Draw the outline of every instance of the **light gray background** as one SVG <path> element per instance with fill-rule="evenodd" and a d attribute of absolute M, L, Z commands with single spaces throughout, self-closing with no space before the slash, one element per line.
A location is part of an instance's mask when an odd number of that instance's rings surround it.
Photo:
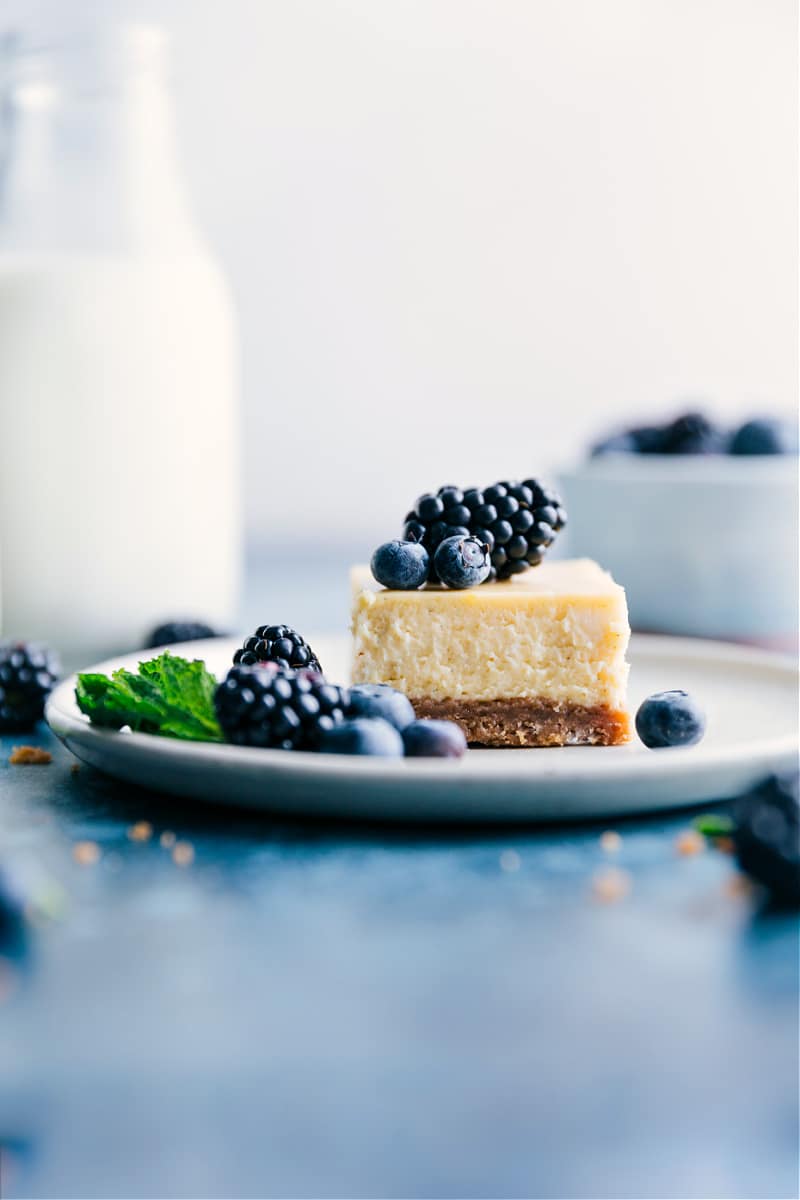
<path fill-rule="evenodd" d="M 174 79 L 184 160 L 198 213 L 231 281 L 242 323 L 248 512 L 250 538 L 275 543 L 315 533 L 329 542 L 372 541 L 394 529 L 417 492 L 451 480 L 466 485 L 562 465 L 615 419 L 666 415 L 688 397 L 707 397 L 713 410 L 732 417 L 762 407 L 791 410 L 797 394 L 797 6 L 791 0 L 163 0 L 78 4 L 76 0 L 43 0 L 36 19 L 53 26 L 113 13 L 162 21 L 174 34 Z"/>

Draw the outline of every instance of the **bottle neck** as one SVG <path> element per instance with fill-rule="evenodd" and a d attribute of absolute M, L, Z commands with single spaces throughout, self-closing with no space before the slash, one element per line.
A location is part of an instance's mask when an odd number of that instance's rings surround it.
<path fill-rule="evenodd" d="M 124 30 L 112 45 L 88 43 L 11 55 L 3 96 L 4 153 L 0 199 L 0 246 L 7 251 L 25 253 L 86 253 L 175 256 L 196 250 L 199 243 L 187 202 L 178 165 L 172 106 L 164 69 L 165 44 L 159 30 Z"/>

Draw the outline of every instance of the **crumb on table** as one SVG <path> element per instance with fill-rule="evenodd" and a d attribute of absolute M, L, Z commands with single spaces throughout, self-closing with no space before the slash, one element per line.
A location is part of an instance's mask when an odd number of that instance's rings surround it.
<path fill-rule="evenodd" d="M 127 833 L 128 838 L 132 841 L 139 842 L 146 842 L 152 837 L 153 827 L 148 821 L 143 820 L 135 823 L 128 828 Z"/>
<path fill-rule="evenodd" d="M 750 879 L 742 873 L 735 872 L 724 881 L 723 888 L 725 895 L 732 899 L 739 899 L 748 898 L 754 893 L 754 887 Z"/>
<path fill-rule="evenodd" d="M 592 882 L 592 890 L 595 899 L 602 903 L 613 903 L 622 899 L 630 892 L 632 885 L 632 879 L 628 872 L 615 867 L 608 867 L 596 873 Z"/>
<path fill-rule="evenodd" d="M 195 856 L 195 852 L 191 843 L 179 841 L 175 843 L 172 853 L 172 858 L 176 865 L 183 867 L 191 865 Z"/>
<path fill-rule="evenodd" d="M 38 747 L 29 745 L 14 746 L 8 761 L 12 765 L 45 765 L 52 762 L 52 757 L 51 753 Z"/>
<path fill-rule="evenodd" d="M 161 833 L 159 840 L 162 847 L 167 848 L 172 848 L 176 842 L 176 834 L 170 830 L 166 830 Z"/>
<path fill-rule="evenodd" d="M 622 843 L 621 835 L 617 832 L 612 830 L 608 830 L 603 833 L 600 838 L 600 845 L 603 852 L 611 854 L 616 853 L 620 850 Z"/>
<path fill-rule="evenodd" d="M 697 830 L 687 830 L 677 837 L 675 847 L 678 854 L 682 856 L 693 856 L 704 852 L 706 848 L 706 840 Z"/>
<path fill-rule="evenodd" d="M 70 773 L 74 775 L 78 774 L 81 768 L 79 763 L 76 762 L 71 764 L 70 769 Z"/>
<path fill-rule="evenodd" d="M 87 840 L 77 842 L 73 847 L 72 854 L 74 859 L 80 866 L 89 866 L 97 863 L 101 853 L 99 845 L 95 842 Z"/>

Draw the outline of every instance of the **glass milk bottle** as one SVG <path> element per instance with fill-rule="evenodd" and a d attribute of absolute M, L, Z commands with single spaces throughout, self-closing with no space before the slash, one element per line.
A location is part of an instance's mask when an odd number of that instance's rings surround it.
<path fill-rule="evenodd" d="M 227 286 L 192 221 L 176 162 L 171 105 L 165 79 L 165 37 L 157 28 L 132 28 L 38 52 L 8 41 L 4 48 L 0 121 L 2 164 L 0 203 L 0 583 L 2 636 L 44 639 L 76 664 L 140 646 L 146 629 L 164 618 L 197 617 L 226 628 L 234 616 L 240 570 L 237 334 Z"/>

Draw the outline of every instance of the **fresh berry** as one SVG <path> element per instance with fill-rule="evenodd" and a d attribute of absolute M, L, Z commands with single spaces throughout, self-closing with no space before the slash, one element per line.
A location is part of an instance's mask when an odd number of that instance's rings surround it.
<path fill-rule="evenodd" d="M 414 508 L 406 517 L 403 537 L 422 542 L 430 555 L 429 580 L 438 581 L 435 553 L 439 545 L 448 538 L 473 536 L 489 547 L 491 569 L 487 578 L 505 579 L 541 562 L 547 549 L 567 522 L 559 497 L 546 489 L 534 478 L 520 482 L 502 481 L 486 489 L 470 488 L 462 490 L 452 485 L 443 486 L 436 495 L 426 494 L 418 499 Z"/>
<path fill-rule="evenodd" d="M 434 565 L 438 579 L 449 588 L 463 589 L 479 585 L 487 579 L 491 570 L 491 563 L 488 544 L 481 541 L 476 537 L 453 536 L 445 539 L 437 547 L 434 558 Z"/>
<path fill-rule="evenodd" d="M 643 454 L 661 454 L 666 453 L 666 441 L 665 434 L 666 426 L 635 426 L 628 432 L 633 441 L 636 453 Z"/>
<path fill-rule="evenodd" d="M 798 772 L 791 775 L 769 777 L 739 801 L 734 810 L 735 827 L 733 837 L 739 866 L 749 875 L 768 889 L 776 902 L 800 907 L 800 800 L 798 796 Z"/>
<path fill-rule="evenodd" d="M 592 457 L 598 457 L 614 453 L 636 453 L 638 449 L 636 441 L 631 432 L 624 432 L 609 436 L 594 444 L 590 452 Z"/>
<path fill-rule="evenodd" d="M 224 682 L 219 685 L 215 694 L 215 707 L 218 719 L 227 740 L 239 745 L 293 749 L 317 750 L 322 737 L 342 721 L 349 702 L 347 690 L 328 683 L 320 674 L 308 670 L 294 671 L 267 663 L 254 665 L 239 664 L 231 668 Z"/>
<path fill-rule="evenodd" d="M 428 579 L 429 553 L 421 542 L 396 539 L 379 546 L 372 555 L 371 564 L 372 573 L 377 582 L 390 589 L 413 590 L 422 586 Z"/>
<path fill-rule="evenodd" d="M 402 737 L 394 725 L 379 717 L 358 717 L 346 721 L 327 731 L 323 736 L 320 748 L 323 753 L 351 755 L 364 755 L 388 757 L 402 757 L 404 752 Z"/>
<path fill-rule="evenodd" d="M 412 722 L 403 732 L 403 739 L 406 757 L 462 757 L 467 749 L 466 738 L 460 726 L 451 721 L 430 719 L 423 719 Z"/>
<path fill-rule="evenodd" d="M 721 453 L 725 448 L 725 436 L 722 430 L 699 412 L 690 412 L 680 416 L 667 425 L 663 433 L 663 444 L 659 453 L 679 455 L 691 455 Z"/>
<path fill-rule="evenodd" d="M 591 451 L 591 456 L 595 457 L 614 452 L 631 453 L 651 455 L 694 455 L 723 453 L 726 448 L 726 433 L 700 412 L 687 412 L 664 424 L 637 426 L 612 435 L 595 444 Z"/>
<path fill-rule="evenodd" d="M 778 419 L 763 418 L 747 421 L 734 433 L 730 446 L 730 454 L 735 455 L 769 455 L 796 454 L 798 450 L 798 431 L 796 423 Z"/>
<path fill-rule="evenodd" d="M 59 889 L 38 861 L 27 858 L 15 857 L 0 863 L 0 958 L 12 958 L 21 959 L 26 953 L 31 922 L 36 925 L 59 909 Z"/>
<path fill-rule="evenodd" d="M 298 670 L 307 668 L 317 672 L 323 671 L 319 661 L 311 648 L 299 633 L 285 625 L 260 626 L 252 636 L 245 640 L 242 647 L 235 652 L 233 661 L 235 665 L 254 665 L 258 663 L 273 663 L 284 668 Z"/>
<path fill-rule="evenodd" d="M 1 642 L 0 647 L 0 732 L 21 732 L 29 730 L 43 717 L 46 699 L 59 678 L 60 664 L 57 656 L 44 646 L 35 643 L 11 642 Z"/>
<path fill-rule="evenodd" d="M 155 648 L 176 643 L 207 639 L 220 636 L 218 632 L 208 625 L 202 622 L 183 620 L 162 623 L 153 629 L 146 640 L 144 648 L 149 649 Z"/>
<path fill-rule="evenodd" d="M 635 718 L 636 730 L 642 742 L 650 748 L 692 745 L 700 741 L 705 731 L 706 723 L 705 715 L 694 699 L 683 690 L 671 690 L 652 695 L 643 701 L 638 710 Z"/>
<path fill-rule="evenodd" d="M 347 713 L 347 717 L 381 717 L 402 732 L 415 718 L 415 712 L 409 700 L 404 694 L 385 684 L 357 684 L 350 688 L 350 705 Z"/>

